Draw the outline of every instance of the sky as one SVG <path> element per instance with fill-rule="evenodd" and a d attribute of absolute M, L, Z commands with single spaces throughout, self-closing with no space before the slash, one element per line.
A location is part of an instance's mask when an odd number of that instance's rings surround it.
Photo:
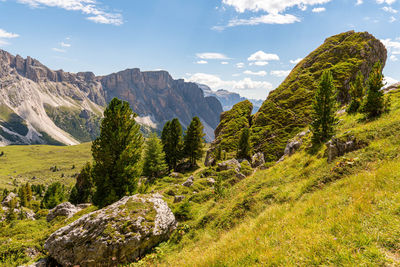
<path fill-rule="evenodd" d="M 389 85 L 400 80 L 400 0 L 129 0 L 0 0 L 0 48 L 15 55 L 30 56 L 37 59 L 50 68 L 72 72 L 91 71 L 98 75 L 104 75 L 130 68 L 139 68 L 143 71 L 166 70 L 175 78 L 207 84 L 214 90 L 225 89 L 239 93 L 248 98 L 263 99 L 280 84 L 298 62 L 323 43 L 327 37 L 350 30 L 370 32 L 384 43 L 388 50 L 388 58 L 384 72 Z"/>

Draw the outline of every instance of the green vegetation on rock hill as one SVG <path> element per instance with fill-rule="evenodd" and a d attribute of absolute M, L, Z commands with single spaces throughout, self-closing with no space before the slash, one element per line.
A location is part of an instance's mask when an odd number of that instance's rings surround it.
<path fill-rule="evenodd" d="M 337 90 L 337 97 L 340 102 L 345 103 L 349 100 L 349 87 L 359 71 L 367 78 L 374 64 L 379 61 L 384 65 L 388 54 L 383 44 L 373 36 L 365 32 L 359 33 L 349 31 L 329 38 L 318 48 L 300 62 L 278 88 L 271 92 L 259 111 L 253 116 L 251 128 L 252 134 L 252 143 L 256 151 L 262 151 L 265 155 L 267 161 L 275 161 L 281 156 L 285 147 L 287 140 L 294 136 L 298 131 L 310 122 L 311 108 L 312 99 L 322 72 L 327 69 L 331 70 Z"/>

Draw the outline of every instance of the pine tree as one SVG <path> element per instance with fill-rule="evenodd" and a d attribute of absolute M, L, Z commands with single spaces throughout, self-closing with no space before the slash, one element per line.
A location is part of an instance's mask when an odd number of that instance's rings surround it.
<path fill-rule="evenodd" d="M 58 182 L 55 182 L 48 187 L 44 196 L 42 200 L 41 205 L 42 208 L 51 209 L 58 205 L 66 200 L 65 187 Z"/>
<path fill-rule="evenodd" d="M 114 202 L 127 195 L 133 194 L 137 189 L 138 179 L 140 175 L 140 159 L 142 150 L 143 138 L 140 132 L 140 126 L 136 123 L 135 118 L 136 114 L 133 113 L 127 102 L 114 98 L 109 104 L 104 112 L 104 118 L 101 123 L 101 129 L 100 136 L 92 143 L 92 155 L 94 160 L 93 175 L 96 191 L 93 200 L 94 204 L 103 207 Z"/>
<path fill-rule="evenodd" d="M 313 106 L 313 110 L 314 112 L 313 117 L 313 121 L 311 124 L 311 128 L 313 133 L 312 140 L 314 144 L 318 144 L 327 140 L 333 135 L 334 131 L 334 125 L 336 121 L 335 114 L 335 107 L 336 103 L 334 94 L 335 90 L 333 83 L 333 78 L 331 73 L 329 70 L 325 70 L 322 75 L 320 81 L 319 85 L 316 91 Z"/>
<path fill-rule="evenodd" d="M 384 86 L 383 81 L 382 67 L 380 62 L 377 62 L 374 66 L 369 76 L 367 83 L 367 91 L 362 107 L 361 111 L 365 114 L 368 119 L 380 116 L 384 111 L 384 95 L 381 89 Z"/>
<path fill-rule="evenodd" d="M 152 133 L 146 142 L 143 167 L 143 175 L 144 175 L 150 178 L 150 181 L 154 181 L 154 178 L 158 177 L 162 174 L 167 170 L 167 165 L 165 161 L 165 155 L 162 144 L 160 140 L 155 133 Z"/>
<path fill-rule="evenodd" d="M 178 163 L 182 158 L 183 144 L 182 131 L 182 127 L 178 119 L 176 117 L 171 121 L 166 123 L 163 129 L 162 134 L 162 141 L 167 163 L 170 170 L 175 169 Z"/>
<path fill-rule="evenodd" d="M 188 128 L 184 137 L 184 156 L 188 158 L 191 165 L 194 166 L 196 165 L 196 161 L 200 159 L 203 155 L 204 151 L 204 138 L 205 134 L 203 132 L 204 128 L 199 118 L 196 115 L 192 120 Z"/>
<path fill-rule="evenodd" d="M 250 137 L 250 133 L 249 128 L 244 128 L 241 133 L 238 145 L 237 156 L 237 158 L 242 159 L 250 159 L 251 157 L 251 152 Z"/>
<path fill-rule="evenodd" d="M 18 196 L 20 199 L 20 205 L 24 207 L 27 207 L 28 205 L 27 195 L 26 188 L 23 184 L 20 188 L 19 186 L 18 192 Z"/>
<path fill-rule="evenodd" d="M 364 86 L 364 77 L 361 72 L 360 70 L 356 76 L 356 80 L 350 85 L 350 91 L 351 101 L 347 111 L 349 114 L 356 113 L 359 109 L 360 108 L 365 89 Z"/>
<path fill-rule="evenodd" d="M 77 177 L 77 180 L 75 185 L 72 189 L 70 195 L 69 201 L 74 204 L 86 203 L 90 203 L 92 200 L 94 194 L 95 188 L 95 186 L 93 180 L 92 167 L 90 163 L 86 163 Z"/>

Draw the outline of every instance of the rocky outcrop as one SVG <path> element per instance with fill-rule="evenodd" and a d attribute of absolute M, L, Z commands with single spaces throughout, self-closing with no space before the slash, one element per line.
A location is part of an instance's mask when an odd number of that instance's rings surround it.
<path fill-rule="evenodd" d="M 357 140 L 354 136 L 349 136 L 341 139 L 337 138 L 333 138 L 325 144 L 326 146 L 326 151 L 325 155 L 327 158 L 328 162 L 332 162 L 334 160 L 338 157 L 342 156 L 347 153 L 350 152 L 357 150 L 366 146 L 368 146 L 366 142 L 361 140 Z"/>
<path fill-rule="evenodd" d="M 0 145 L 17 144 L 74 144 L 90 141 L 97 137 L 99 132 L 99 123 L 104 107 L 114 96 L 129 102 L 133 111 L 140 115 L 135 119 L 143 125 L 143 129 L 161 129 L 166 121 L 177 117 L 185 128 L 189 125 L 192 117 L 198 116 L 204 125 L 207 140 L 212 141 L 214 137 L 213 131 L 217 127 L 222 107 L 219 101 L 214 97 L 205 97 L 198 85 L 180 80 L 175 80 L 165 71 L 142 72 L 138 69 L 130 69 L 105 76 L 96 76 L 90 72 L 69 73 L 61 70 L 54 71 L 48 68 L 37 60 L 29 57 L 25 59 L 19 56 L 14 56 L 0 49 Z"/>
<path fill-rule="evenodd" d="M 55 218 L 59 216 L 64 216 L 67 218 L 68 218 L 72 217 L 75 213 L 79 212 L 82 208 L 79 208 L 69 202 L 65 202 L 58 205 L 54 208 L 50 210 L 46 217 L 47 221 L 49 222 L 53 220 Z"/>
<path fill-rule="evenodd" d="M 11 192 L 3 199 L 3 200 L 1 204 L 2 204 L 2 206 L 6 207 L 10 207 L 10 203 L 13 199 L 17 198 L 17 195 L 15 193 Z M 16 203 L 17 205 L 18 207 L 18 203 Z"/>
<path fill-rule="evenodd" d="M 310 123 L 313 97 L 319 78 L 324 70 L 330 69 L 333 75 L 339 102 L 346 103 L 349 99 L 349 86 L 360 70 L 366 79 L 374 64 L 380 60 L 384 67 L 387 57 L 386 47 L 377 39 L 369 33 L 349 31 L 327 38 L 322 45 L 298 63 L 281 85 L 270 94 L 258 112 L 251 119 L 251 137 L 255 152 L 263 152 L 267 161 L 275 161 L 283 155 L 287 141 L 291 138 L 302 128 Z"/>
<path fill-rule="evenodd" d="M 85 215 L 76 221 L 54 232 L 46 241 L 44 247 L 49 251 L 49 255 L 53 258 L 60 264 L 64 266 L 74 266 L 78 265 L 82 267 L 91 266 L 115 266 L 135 261 L 139 257 L 143 256 L 146 252 L 159 243 L 168 239 L 172 231 L 176 229 L 177 223 L 172 212 L 160 195 L 156 194 L 154 195 L 140 195 L 128 196 L 115 203 L 100 210 Z"/>
<path fill-rule="evenodd" d="M 217 168 L 218 171 L 224 171 L 232 169 L 238 172 L 240 171 L 241 167 L 240 163 L 235 159 L 231 159 L 226 161 L 218 163 Z"/>
<path fill-rule="evenodd" d="M 264 165 L 265 164 L 264 155 L 263 153 L 259 152 L 255 154 L 252 157 L 252 162 L 251 164 L 252 168 L 256 168 Z"/>
<path fill-rule="evenodd" d="M 194 177 L 192 176 L 190 176 L 182 185 L 186 187 L 191 187 L 193 185 L 194 181 Z"/>

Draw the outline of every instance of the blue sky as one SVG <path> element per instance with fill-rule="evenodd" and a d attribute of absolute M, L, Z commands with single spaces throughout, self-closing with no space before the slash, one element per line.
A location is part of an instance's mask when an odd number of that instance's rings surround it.
<path fill-rule="evenodd" d="M 349 30 L 368 31 L 383 41 L 388 49 L 388 60 L 384 71 L 389 83 L 400 80 L 400 0 L 212 0 L 64 0 L 0 0 L 0 48 L 15 54 L 34 57 L 51 68 L 74 72 L 91 70 L 97 75 L 103 75 L 129 68 L 137 67 L 143 70 L 156 70 L 161 69 L 169 71 L 175 79 L 184 78 L 189 81 L 206 83 L 215 90 L 222 88 L 237 92 L 246 97 L 264 99 L 270 91 L 278 86 L 299 59 L 303 58 L 322 43 L 329 36 Z"/>

